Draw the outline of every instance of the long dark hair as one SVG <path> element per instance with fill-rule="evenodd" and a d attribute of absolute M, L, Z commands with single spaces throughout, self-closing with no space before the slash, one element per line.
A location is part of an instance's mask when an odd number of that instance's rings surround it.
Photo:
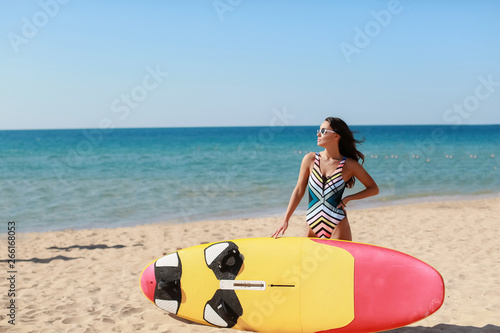
<path fill-rule="evenodd" d="M 353 134 L 358 132 L 352 132 L 346 123 L 342 119 L 333 117 L 329 117 L 324 120 L 329 122 L 331 127 L 333 131 L 340 135 L 339 148 L 340 154 L 347 157 L 351 158 L 359 162 L 364 163 L 364 155 L 357 149 L 357 145 L 362 143 L 365 141 L 364 139 L 358 140 L 354 138 Z M 346 186 L 349 188 L 353 187 L 355 183 L 355 179 L 356 178 L 352 177 L 346 182 Z"/>

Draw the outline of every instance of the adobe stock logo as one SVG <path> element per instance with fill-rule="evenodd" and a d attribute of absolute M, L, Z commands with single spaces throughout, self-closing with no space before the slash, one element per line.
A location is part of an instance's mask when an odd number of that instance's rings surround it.
<path fill-rule="evenodd" d="M 493 81 L 493 74 L 489 74 L 486 79 L 483 75 L 478 77 L 479 84 L 474 88 L 474 93 L 467 96 L 463 99 L 462 103 L 454 103 L 452 108 L 448 108 L 443 115 L 443 120 L 448 123 L 452 123 L 456 126 L 461 125 L 465 119 L 468 119 L 472 114 L 478 110 L 482 102 L 483 102 L 490 98 L 500 86 L 500 81 Z"/>
<path fill-rule="evenodd" d="M 224 16 L 227 11 L 232 12 L 236 7 L 240 6 L 243 0 L 214 0 L 212 4 L 214 8 L 218 15 L 220 21 L 224 21 Z"/>
<path fill-rule="evenodd" d="M 62 5 L 68 4 L 71 0 L 47 0 L 45 1 L 39 1 L 40 10 L 36 12 L 29 18 L 25 16 L 21 18 L 22 24 L 20 34 L 15 33 L 11 31 L 7 35 L 8 39 L 13 50 L 16 54 L 20 52 L 20 47 L 27 44 L 38 35 L 39 31 L 46 26 L 50 21 L 53 18 L 58 14 Z"/>
<path fill-rule="evenodd" d="M 96 127 L 82 130 L 84 138 L 77 143 L 73 148 L 69 147 L 66 148 L 67 152 L 65 156 L 58 160 L 51 160 L 50 163 L 53 171 L 60 181 L 65 182 L 71 178 L 72 173 L 77 172 L 77 168 L 82 166 L 90 155 L 94 154 L 96 148 L 102 144 L 106 135 L 110 134 L 116 127 L 116 124 L 128 118 L 132 110 L 137 109 L 153 90 L 158 89 L 163 82 L 169 75 L 169 73 L 162 71 L 159 64 L 154 67 L 148 65 L 145 69 L 146 73 L 140 82 L 132 88 L 113 100 L 110 106 L 111 112 L 120 115 L 111 115 L 101 118 Z"/>
<path fill-rule="evenodd" d="M 353 39 L 353 45 L 345 42 L 340 43 L 339 46 L 348 64 L 352 62 L 352 56 L 355 54 L 360 54 L 362 50 L 369 46 L 373 39 L 380 35 L 382 29 L 388 27 L 391 22 L 394 15 L 398 15 L 404 10 L 399 0 L 390 0 L 387 5 L 387 8 L 379 11 L 371 10 L 370 13 L 374 20 L 371 20 L 366 23 L 363 29 L 357 26 L 354 27 L 355 35 Z"/>

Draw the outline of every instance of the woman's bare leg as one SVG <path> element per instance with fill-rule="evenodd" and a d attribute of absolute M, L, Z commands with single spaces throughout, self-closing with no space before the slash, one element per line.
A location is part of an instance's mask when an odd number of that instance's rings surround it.
<path fill-rule="evenodd" d="M 347 216 L 342 220 L 339 223 L 334 230 L 334 231 L 330 239 L 334 239 L 352 241 L 352 236 L 350 227 Z"/>
<path fill-rule="evenodd" d="M 306 230 L 304 236 L 305 237 L 317 237 L 317 236 L 309 226 L 309 225 L 306 224 L 307 229 Z"/>

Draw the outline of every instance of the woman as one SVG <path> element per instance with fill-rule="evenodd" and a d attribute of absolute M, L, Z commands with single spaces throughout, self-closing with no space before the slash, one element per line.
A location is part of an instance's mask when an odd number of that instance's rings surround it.
<path fill-rule="evenodd" d="M 292 194 L 284 220 L 272 236 L 276 238 L 284 233 L 288 227 L 289 220 L 303 197 L 307 188 L 309 188 L 309 204 L 306 219 L 309 226 L 307 237 L 316 237 L 347 240 L 352 241 L 351 232 L 345 208 L 350 201 L 358 200 L 379 194 L 378 186 L 372 178 L 358 162 L 360 158 L 364 163 L 364 155 L 356 149 L 356 145 L 361 142 L 354 139 L 353 135 L 346 123 L 338 118 L 329 117 L 322 124 L 317 134 L 317 145 L 325 149 L 318 153 L 311 152 L 304 157 L 301 166 L 297 184 Z M 366 188 L 357 193 L 341 198 L 345 187 L 353 187 L 356 177 Z"/>

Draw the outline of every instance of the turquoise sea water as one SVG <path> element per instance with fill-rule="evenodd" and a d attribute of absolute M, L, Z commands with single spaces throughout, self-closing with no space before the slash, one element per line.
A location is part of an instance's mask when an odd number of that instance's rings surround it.
<path fill-rule="evenodd" d="M 173 128 L 94 130 L 60 130 L 0 131 L 0 209 L 3 221 L 14 220 L 25 231 L 42 231 L 73 228 L 114 227 L 164 221 L 175 223 L 217 218 L 250 217 L 283 214 L 296 182 L 301 161 L 305 153 L 320 149 L 316 144 L 316 127 L 238 127 L 234 128 Z M 500 195 L 500 125 L 482 126 L 437 126 L 353 126 L 357 138 L 365 137 L 366 141 L 359 148 L 366 156 L 364 166 L 377 182 L 381 190 L 379 195 L 356 203 L 355 207 L 388 204 L 405 199 L 429 201 L 457 196 L 467 198 L 479 195 Z M 304 199 L 298 210 L 305 211 L 307 203 Z"/>

